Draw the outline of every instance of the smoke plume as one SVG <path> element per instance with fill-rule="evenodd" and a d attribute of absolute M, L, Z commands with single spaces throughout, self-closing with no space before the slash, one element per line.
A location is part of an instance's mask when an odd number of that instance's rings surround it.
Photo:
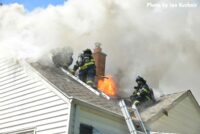
<path fill-rule="evenodd" d="M 73 48 L 74 58 L 85 48 L 93 48 L 96 41 L 101 42 L 103 50 L 108 55 L 107 58 L 106 72 L 113 75 L 117 82 L 119 89 L 119 93 L 128 95 L 133 91 L 134 81 L 137 75 L 143 76 L 154 90 L 156 92 L 171 93 L 191 89 L 196 98 L 200 103 L 199 93 L 200 83 L 199 81 L 200 73 L 200 19 L 199 15 L 200 11 L 199 2 L 194 0 L 108 0 L 68 0 L 63 6 L 50 6 L 45 9 L 37 9 L 31 12 L 27 12 L 22 5 L 15 4 L 0 6 L 0 37 L 1 53 L 8 53 L 9 50 L 13 55 L 22 59 L 28 59 L 37 60 L 46 57 L 51 50 L 60 47 L 69 47 Z M 175 7 L 170 7 L 169 4 L 186 4 L 192 3 L 197 5 L 192 7 L 188 5 Z M 162 3 L 167 4 L 169 7 L 162 7 Z"/>

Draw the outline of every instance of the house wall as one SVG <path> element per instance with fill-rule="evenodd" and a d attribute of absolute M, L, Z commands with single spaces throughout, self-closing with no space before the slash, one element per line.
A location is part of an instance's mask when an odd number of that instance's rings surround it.
<path fill-rule="evenodd" d="M 173 132 L 183 134 L 199 134 L 200 132 L 200 113 L 199 106 L 196 105 L 193 100 L 191 96 L 189 96 L 180 102 L 173 108 L 168 112 L 168 116 L 163 116 L 160 118 L 151 123 L 150 126 L 151 129 L 157 131 L 169 132 Z"/>
<path fill-rule="evenodd" d="M 53 88 L 43 81 L 38 77 L 28 73 L 26 69 L 21 67 L 19 64 L 11 60 L 7 60 L 1 59 L 0 62 L 0 134 L 23 130 L 24 129 L 34 129 L 37 134 L 67 134 L 68 127 L 69 111 L 70 104 L 67 100 L 63 100 L 58 93 L 55 92 Z"/>
<path fill-rule="evenodd" d="M 124 119 L 119 117 L 114 116 L 110 114 L 106 114 L 100 111 L 95 109 L 96 108 L 91 108 L 79 105 L 76 108 L 76 112 L 74 112 L 75 114 L 74 113 L 75 118 L 74 122 L 75 126 L 74 127 L 74 132 L 71 133 L 74 134 L 79 134 L 79 127 L 81 123 L 89 125 L 93 127 L 94 129 L 94 134 L 129 134 L 128 128 Z"/>

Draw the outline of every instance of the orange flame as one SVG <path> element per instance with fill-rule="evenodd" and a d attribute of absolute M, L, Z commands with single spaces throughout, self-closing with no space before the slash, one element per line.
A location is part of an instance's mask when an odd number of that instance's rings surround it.
<path fill-rule="evenodd" d="M 104 78 L 99 80 L 98 83 L 98 89 L 106 94 L 106 95 L 111 96 L 116 96 L 116 85 L 113 79 L 112 80 L 112 76 L 108 76 L 104 77 Z"/>

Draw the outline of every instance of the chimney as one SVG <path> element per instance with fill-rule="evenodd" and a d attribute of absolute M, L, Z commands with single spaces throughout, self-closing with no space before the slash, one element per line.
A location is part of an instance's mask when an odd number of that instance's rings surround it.
<path fill-rule="evenodd" d="M 96 69 L 96 77 L 97 75 L 96 79 L 97 81 L 102 78 L 103 77 L 100 77 L 105 75 L 105 68 L 106 58 L 106 54 L 102 52 L 101 45 L 101 43 L 97 42 L 96 41 L 94 51 L 93 53 L 93 57 L 95 61 Z"/>

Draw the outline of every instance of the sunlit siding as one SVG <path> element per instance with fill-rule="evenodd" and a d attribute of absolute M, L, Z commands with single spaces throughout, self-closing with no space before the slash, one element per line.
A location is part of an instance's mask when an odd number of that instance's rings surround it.
<path fill-rule="evenodd" d="M 37 134 L 67 134 L 68 127 L 69 111 L 69 103 L 60 98 L 54 91 L 47 87 L 45 83 L 39 79 L 35 78 L 29 74 L 17 63 L 11 60 L 5 60 L 1 59 L 0 62 L 0 134 L 3 133 L 12 132 L 29 128 L 34 128 Z"/>
<path fill-rule="evenodd" d="M 189 96 L 185 98 L 180 102 L 173 108 L 168 112 L 168 116 L 163 116 L 154 122 L 150 124 L 151 129 L 154 130 L 161 131 L 178 133 L 183 134 L 199 134 L 200 132 L 200 116 L 199 107 L 195 105 L 195 104 L 190 97 L 191 96 Z"/>

